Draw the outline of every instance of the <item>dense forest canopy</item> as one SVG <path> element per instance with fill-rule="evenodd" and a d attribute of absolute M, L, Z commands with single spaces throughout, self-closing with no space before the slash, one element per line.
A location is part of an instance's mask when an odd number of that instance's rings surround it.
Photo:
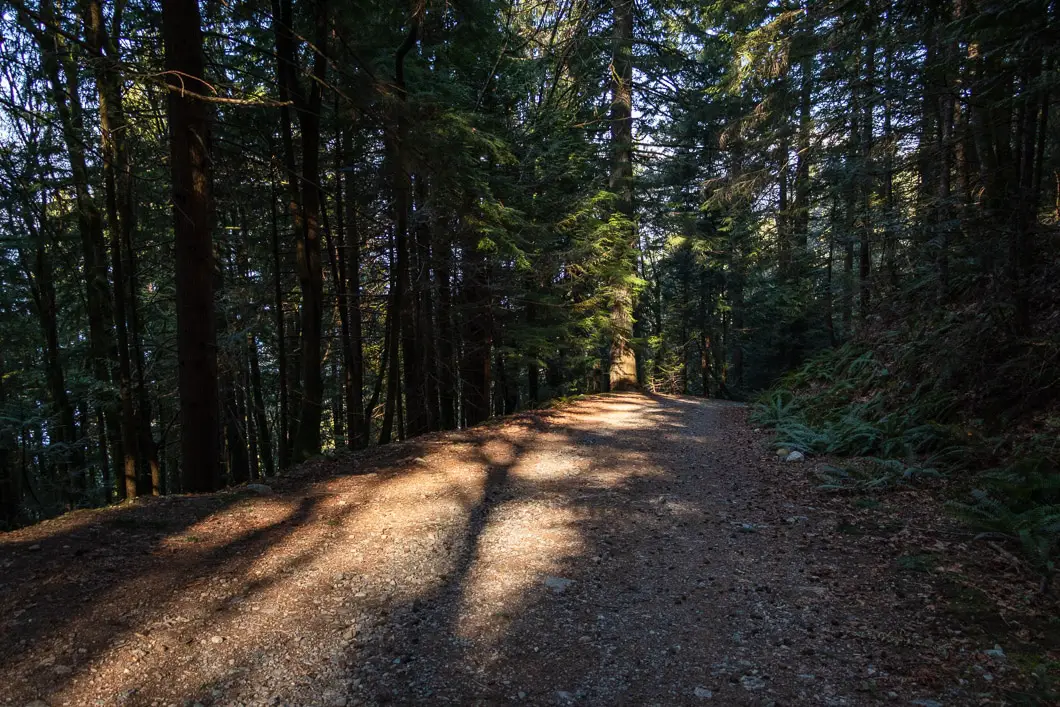
<path fill-rule="evenodd" d="M 829 388 L 833 408 L 853 401 L 910 411 L 904 425 L 966 425 L 984 440 L 1025 423 L 1055 441 L 1059 348 L 1057 233 L 1060 210 L 1060 130 L 1056 107 L 1060 11 L 1055 0 L 806 1 L 573 0 L 249 1 L 3 0 L 0 9 L 0 528 L 145 494 L 203 491 L 267 476 L 318 455 L 453 429 L 578 393 L 630 389 L 745 399 L 813 359 L 834 366 L 797 382 Z M 875 372 L 869 386 L 838 386 L 836 370 Z M 931 451 L 911 442 L 900 454 Z"/>

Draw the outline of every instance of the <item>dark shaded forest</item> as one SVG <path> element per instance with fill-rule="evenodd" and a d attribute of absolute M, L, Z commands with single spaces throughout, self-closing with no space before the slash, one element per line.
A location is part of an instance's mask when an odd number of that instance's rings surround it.
<path fill-rule="evenodd" d="M 152 495 L 205 491 L 272 476 L 304 460 L 457 428 L 578 394 L 631 389 L 737 399 L 760 397 L 755 419 L 777 428 L 778 447 L 859 459 L 825 481 L 848 492 L 955 473 L 974 498 L 954 509 L 990 531 L 1017 538 L 1048 578 L 1060 535 L 1058 459 L 1060 364 L 1060 130 L 1056 108 L 1060 10 L 1054 0 L 976 0 L 704 3 L 669 0 L 238 1 L 4 0 L 0 19 L 0 527 L 18 527 L 71 510 Z"/>

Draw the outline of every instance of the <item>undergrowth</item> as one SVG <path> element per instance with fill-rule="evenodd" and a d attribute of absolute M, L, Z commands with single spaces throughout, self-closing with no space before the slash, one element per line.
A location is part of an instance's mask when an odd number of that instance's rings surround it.
<path fill-rule="evenodd" d="M 884 331 L 821 354 L 787 376 L 758 400 L 750 417 L 754 423 L 774 429 L 775 446 L 814 455 L 849 458 L 849 464 L 823 466 L 818 473 L 824 491 L 860 494 L 875 493 L 892 488 L 930 483 L 944 477 L 955 495 L 947 507 L 983 537 L 1003 540 L 1018 547 L 1047 590 L 1055 574 L 1060 548 L 1060 420 L 1049 416 L 1053 393 L 1060 389 L 1060 359 L 1050 355 L 1060 349 L 1055 336 L 984 352 L 971 345 L 994 326 L 992 318 L 947 316 L 932 327 L 923 323 L 898 331 Z"/>

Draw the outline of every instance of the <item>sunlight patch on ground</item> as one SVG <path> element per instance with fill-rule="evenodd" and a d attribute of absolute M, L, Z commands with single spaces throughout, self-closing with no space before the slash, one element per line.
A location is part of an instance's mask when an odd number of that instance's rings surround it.
<path fill-rule="evenodd" d="M 542 591 L 542 576 L 562 573 L 571 559 L 582 553 L 583 541 L 576 525 L 584 516 L 567 507 L 547 505 L 533 499 L 506 503 L 490 513 L 490 521 L 479 540 L 476 556 L 464 586 L 456 632 L 460 636 L 483 648 L 500 641 L 508 632 L 508 626 L 526 612 L 534 594 Z"/>

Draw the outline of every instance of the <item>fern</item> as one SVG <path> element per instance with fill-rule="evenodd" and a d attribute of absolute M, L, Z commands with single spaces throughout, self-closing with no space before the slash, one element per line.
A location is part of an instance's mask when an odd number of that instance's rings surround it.
<path fill-rule="evenodd" d="M 781 390 L 771 392 L 755 406 L 750 416 L 752 422 L 770 427 L 775 427 L 785 420 L 793 416 L 795 408 L 794 397 L 786 391 Z"/>
<path fill-rule="evenodd" d="M 855 493 L 876 492 L 900 486 L 914 485 L 928 479 L 940 478 L 940 473 L 935 469 L 908 465 L 898 460 L 869 457 L 861 460 L 861 464 L 847 467 L 827 466 L 823 467 L 819 474 L 822 490 Z"/>
<path fill-rule="evenodd" d="M 957 516 L 979 531 L 1008 539 L 1017 543 L 1043 581 L 1043 588 L 1048 586 L 1055 574 L 1057 553 L 1060 549 L 1060 477 L 1051 461 L 1041 458 L 1021 459 L 1006 468 L 983 473 L 979 478 L 982 487 L 972 491 L 970 503 L 951 502 L 949 506 Z"/>

